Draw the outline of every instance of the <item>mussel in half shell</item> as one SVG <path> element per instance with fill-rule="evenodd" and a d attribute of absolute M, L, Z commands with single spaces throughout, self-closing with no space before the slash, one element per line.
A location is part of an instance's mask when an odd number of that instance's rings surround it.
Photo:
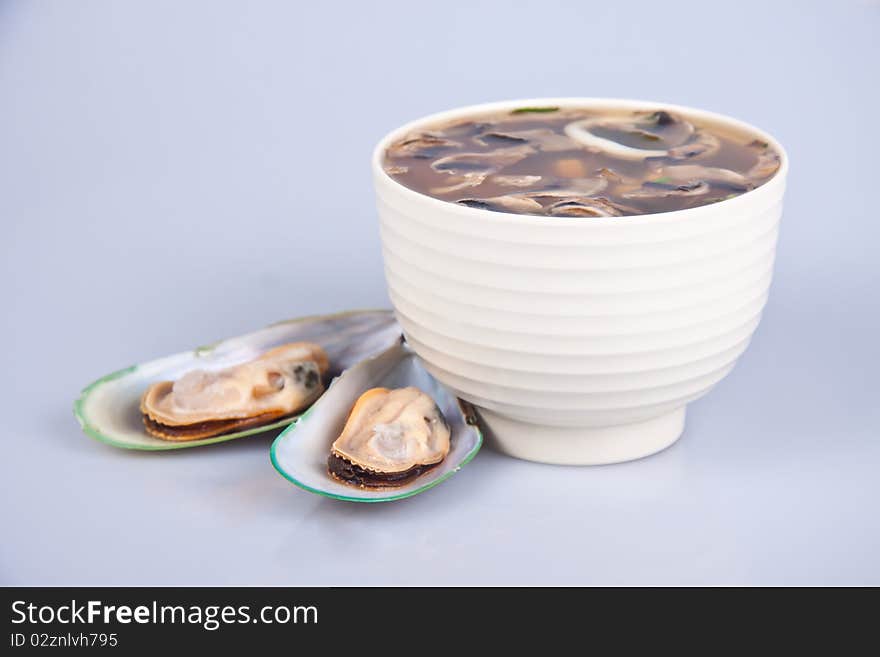
<path fill-rule="evenodd" d="M 105 376 L 85 388 L 73 408 L 85 434 L 116 447 L 147 450 L 165 450 L 197 446 L 239 438 L 289 425 L 319 396 L 321 387 L 350 367 L 388 349 L 402 340 L 401 331 L 390 310 L 369 310 L 291 320 L 204 347 L 136 365 Z M 322 386 L 308 386 L 317 374 L 323 380 Z M 148 419 L 153 435 L 145 429 L 142 403 Z M 226 400 L 221 413 L 218 396 Z M 302 342 L 318 346 L 304 348 Z M 197 427 L 212 422 L 223 424 Z"/>
<path fill-rule="evenodd" d="M 307 491 L 331 498 L 359 502 L 378 502 L 402 499 L 425 491 L 446 480 L 473 458 L 480 448 L 482 440 L 473 409 L 442 385 L 425 370 L 413 352 L 403 342 L 346 370 L 293 426 L 284 431 L 274 442 L 271 451 L 272 463 L 282 476 Z M 341 458 L 341 463 L 332 458 L 327 464 L 330 453 Z M 384 482 L 381 475 L 389 475 Z"/>
<path fill-rule="evenodd" d="M 251 361 L 215 371 L 200 369 L 191 370 L 175 381 L 162 381 L 149 385 L 142 398 L 140 406 L 146 431 L 156 437 L 168 440 L 188 440 L 211 437 L 234 431 L 263 425 L 293 415 L 306 408 L 324 392 L 323 378 L 328 370 L 328 357 L 320 345 L 307 342 L 286 344 L 272 349 Z"/>

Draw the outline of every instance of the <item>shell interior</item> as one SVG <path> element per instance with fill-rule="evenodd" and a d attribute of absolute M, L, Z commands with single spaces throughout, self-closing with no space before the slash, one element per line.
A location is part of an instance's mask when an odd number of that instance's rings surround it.
<path fill-rule="evenodd" d="M 139 407 L 141 396 L 149 385 L 158 381 L 175 380 L 194 369 L 218 370 L 254 359 L 270 349 L 289 342 L 306 341 L 319 343 L 326 351 L 330 363 L 326 378 L 327 382 L 347 368 L 400 342 L 401 332 L 391 312 L 386 310 L 368 310 L 288 320 L 248 334 L 131 367 L 106 375 L 85 388 L 74 404 L 74 412 L 86 434 L 100 441 L 117 447 L 146 450 L 169 450 L 216 443 L 268 431 L 289 425 L 295 418 L 288 417 L 268 424 L 210 438 L 176 442 L 164 440 L 150 436 L 144 430 Z"/>
<path fill-rule="evenodd" d="M 377 356 L 358 364 L 333 382 L 328 390 L 300 419 L 277 438 L 272 447 L 272 462 L 281 475 L 299 487 L 319 495 L 347 501 L 368 502 L 392 501 L 412 496 L 443 482 L 474 457 L 482 443 L 482 436 L 475 422 L 472 409 L 439 383 L 422 367 L 417 358 L 406 345 L 398 345 Z M 327 460 L 332 444 L 340 435 L 352 408 L 361 394 L 372 388 L 403 388 L 409 386 L 416 387 L 434 399 L 449 425 L 451 433 L 449 453 L 441 463 L 414 480 L 399 487 L 384 489 L 363 489 L 335 480 L 327 471 Z"/>

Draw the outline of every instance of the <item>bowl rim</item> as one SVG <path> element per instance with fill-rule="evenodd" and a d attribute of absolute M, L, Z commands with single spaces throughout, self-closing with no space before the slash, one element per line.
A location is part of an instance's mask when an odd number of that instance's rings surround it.
<path fill-rule="evenodd" d="M 439 212 L 455 214 L 500 224 L 530 225 L 547 227 L 560 226 L 595 226 L 653 224 L 681 221 L 688 217 L 716 214 L 722 208 L 733 210 L 735 205 L 746 203 L 761 196 L 781 195 L 788 172 L 789 160 L 786 150 L 774 136 L 753 125 L 730 116 L 698 108 L 659 101 L 594 97 L 540 97 L 491 102 L 458 107 L 424 116 L 406 123 L 386 134 L 374 147 L 371 162 L 375 181 L 384 183 L 409 200 L 436 208 Z M 405 186 L 386 173 L 382 164 L 384 153 L 390 143 L 408 133 L 430 124 L 461 118 L 474 114 L 524 107 L 547 106 L 646 110 L 650 109 L 670 111 L 711 124 L 718 124 L 734 130 L 752 134 L 770 144 L 780 155 L 780 167 L 770 179 L 760 186 L 730 199 L 706 205 L 680 210 L 616 217 L 549 217 L 488 210 L 461 205 L 424 194 Z"/>

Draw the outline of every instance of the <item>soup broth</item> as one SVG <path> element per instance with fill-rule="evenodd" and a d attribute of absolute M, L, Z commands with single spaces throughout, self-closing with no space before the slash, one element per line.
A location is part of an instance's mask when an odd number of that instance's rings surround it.
<path fill-rule="evenodd" d="M 628 216 L 681 210 L 726 200 L 758 187 L 774 176 L 780 165 L 780 155 L 770 145 L 747 134 L 727 133 L 665 110 L 609 111 L 551 107 L 533 107 L 478 115 L 428 127 L 390 144 L 384 155 L 384 171 L 406 187 L 435 198 L 472 207 L 522 214 L 562 217 Z"/>

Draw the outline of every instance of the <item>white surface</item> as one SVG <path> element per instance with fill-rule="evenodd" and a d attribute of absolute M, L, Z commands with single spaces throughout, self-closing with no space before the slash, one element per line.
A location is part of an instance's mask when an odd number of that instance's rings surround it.
<path fill-rule="evenodd" d="M 479 2 L 421 7 L 411 3 L 156 2 L 7 2 L 0 5 L 0 216 L 2 226 L 0 428 L 0 582 L 33 584 L 704 583 L 880 583 L 880 416 L 876 377 L 880 336 L 876 141 L 880 6 L 861 0 L 820 3 L 739 2 L 736 7 L 699 2 L 541 3 Z M 447 483 L 409 500 L 382 505 L 338 504 L 298 490 L 273 471 L 264 439 L 164 454 L 121 452 L 82 436 L 70 408 L 82 385 L 113 369 L 242 333 L 290 316 L 386 305 L 369 163 L 370 148 L 394 126 L 439 109 L 509 97 L 566 95 L 657 98 L 721 111 L 763 127 L 786 145 L 793 161 L 772 294 L 761 325 L 739 366 L 710 395 L 690 406 L 687 429 L 675 446 L 642 461 L 584 469 L 530 464 L 486 450 Z M 538 12 L 567 12 L 556 29 L 536 20 Z M 840 193 L 828 173 L 844 167 L 850 193 Z M 345 139 L 326 139 L 343 125 Z M 830 119 L 844 130 L 821 128 Z"/>
<path fill-rule="evenodd" d="M 759 323 L 771 281 L 788 166 L 784 149 L 770 136 L 736 120 L 705 111 L 647 101 L 567 98 L 532 98 L 462 108 L 428 117 L 398 128 L 379 142 L 372 157 L 386 278 L 395 313 L 412 345 L 435 377 L 482 410 L 503 452 L 535 461 L 560 464 L 605 464 L 641 458 L 671 444 L 680 434 L 685 405 L 703 396 L 731 371 Z M 601 111 L 668 111 L 702 125 L 770 143 L 782 160 L 778 172 L 765 184 L 732 200 L 681 211 L 634 217 L 557 218 L 514 215 L 460 206 L 415 193 L 384 173 L 384 151 L 396 141 L 451 121 L 524 107 L 556 106 Z M 674 414 L 676 422 L 650 422 Z"/>

